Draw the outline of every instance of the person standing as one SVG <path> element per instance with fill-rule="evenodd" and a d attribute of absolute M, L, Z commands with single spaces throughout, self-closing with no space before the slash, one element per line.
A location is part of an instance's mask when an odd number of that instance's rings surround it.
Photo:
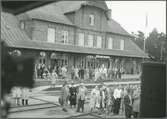
<path fill-rule="evenodd" d="M 113 112 L 114 108 L 114 102 L 115 100 L 113 95 L 114 93 L 114 87 L 110 87 L 110 94 L 111 98 L 110 96 L 110 102 L 111 112 Z"/>
<path fill-rule="evenodd" d="M 103 83 L 101 84 L 100 93 L 100 110 L 99 114 L 103 113 L 104 112 L 105 104 L 105 87 Z"/>
<path fill-rule="evenodd" d="M 132 110 L 132 97 L 131 92 L 133 92 L 129 89 L 127 89 L 127 93 L 124 98 L 125 112 L 126 119 L 127 118 L 131 118 Z"/>
<path fill-rule="evenodd" d="M 126 87 L 124 87 L 122 88 L 121 101 L 121 109 L 122 113 L 126 113 L 125 112 L 124 99 L 125 95 L 127 95 L 127 92 Z"/>
<path fill-rule="evenodd" d="M 109 113 L 111 109 L 110 110 L 111 105 L 110 107 L 111 100 L 111 97 L 110 88 L 107 86 L 106 85 L 105 92 L 105 104 L 106 112 L 109 116 Z"/>
<path fill-rule="evenodd" d="M 22 105 L 28 105 L 29 103 L 28 104 L 30 92 L 28 88 L 24 87 L 23 89 L 22 87 Z"/>
<path fill-rule="evenodd" d="M 90 101 L 89 105 L 90 105 L 91 112 L 95 109 L 97 108 L 98 110 L 100 107 L 100 100 L 99 102 L 100 98 L 100 92 L 98 86 L 94 86 L 96 87 L 93 89 L 92 89 L 90 97 Z"/>
<path fill-rule="evenodd" d="M 76 66 L 74 70 L 74 73 L 75 77 L 74 75 L 75 79 L 74 77 L 75 80 L 79 79 L 79 70 L 77 66 Z"/>
<path fill-rule="evenodd" d="M 66 112 L 67 112 L 66 106 L 67 108 L 67 102 L 69 94 L 69 90 L 67 84 L 67 82 L 65 81 L 61 89 L 61 94 L 59 100 L 59 102 L 61 102 L 62 107 L 63 105 L 63 109 L 62 110 Z M 60 101 L 60 100 L 61 100 L 62 101 Z"/>
<path fill-rule="evenodd" d="M 138 118 L 139 117 L 140 105 L 140 89 L 138 88 L 134 91 L 133 98 L 133 105 L 132 106 L 134 118 Z"/>
<path fill-rule="evenodd" d="M 121 87 L 119 84 L 118 89 L 117 87 L 114 91 L 114 94 L 113 95 L 115 100 L 114 103 L 114 111 L 113 109 L 114 114 L 119 114 L 120 107 L 121 99 L 122 89 L 121 91 Z"/>
<path fill-rule="evenodd" d="M 72 83 L 70 89 L 69 87 L 70 94 L 69 98 L 70 102 L 71 109 L 73 105 L 75 109 L 76 106 L 76 102 L 77 94 L 77 88 L 75 87 L 73 82 Z"/>
<path fill-rule="evenodd" d="M 81 76 L 81 80 L 84 80 L 84 69 L 82 65 L 80 70 Z"/>
<path fill-rule="evenodd" d="M 81 108 L 83 113 L 84 109 L 84 105 L 87 93 L 87 88 L 82 84 L 84 83 L 81 83 L 79 88 L 78 89 L 77 102 L 78 102 L 77 111 L 78 112 L 80 112 L 80 108 Z"/>
<path fill-rule="evenodd" d="M 21 94 L 22 92 L 21 93 L 21 88 L 19 87 L 14 87 L 12 90 L 13 97 L 15 101 L 15 103 L 17 106 L 20 105 Z"/>
<path fill-rule="evenodd" d="M 65 79 L 66 79 L 67 75 L 67 70 L 66 66 L 63 66 L 61 70 L 62 70 L 62 78 Z"/>
<path fill-rule="evenodd" d="M 71 79 L 74 80 L 75 75 L 75 71 L 74 66 L 72 66 L 71 71 Z"/>
<path fill-rule="evenodd" d="M 57 78 L 58 78 L 57 74 L 55 70 L 54 69 L 50 75 L 51 81 L 51 88 L 55 88 Z"/>

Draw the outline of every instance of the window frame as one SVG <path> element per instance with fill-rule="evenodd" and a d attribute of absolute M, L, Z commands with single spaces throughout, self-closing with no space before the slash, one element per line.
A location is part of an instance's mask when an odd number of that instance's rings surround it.
<path fill-rule="evenodd" d="M 94 14 L 90 14 L 89 17 L 89 25 L 94 26 L 95 22 L 95 19 Z"/>
<path fill-rule="evenodd" d="M 67 30 L 62 30 L 61 34 L 62 32 L 61 37 L 61 43 L 63 40 L 63 44 L 68 44 L 69 42 L 69 35 L 67 34 L 69 34 Z"/>

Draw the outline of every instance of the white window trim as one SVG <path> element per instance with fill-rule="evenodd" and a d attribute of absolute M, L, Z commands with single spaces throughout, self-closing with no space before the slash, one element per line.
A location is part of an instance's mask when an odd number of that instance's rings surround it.
<path fill-rule="evenodd" d="M 48 28 L 47 35 L 47 42 L 51 43 L 55 43 L 55 29 L 53 28 Z"/>
<path fill-rule="evenodd" d="M 122 38 L 120 41 L 120 50 L 124 50 L 125 46 L 125 42 Z"/>
<path fill-rule="evenodd" d="M 96 44 L 96 48 L 102 48 L 102 37 L 101 36 L 97 36 Z M 100 39 L 100 43 L 98 42 Z"/>
<path fill-rule="evenodd" d="M 108 39 L 108 49 L 113 49 L 113 39 L 114 38 L 110 37 Z"/>
<path fill-rule="evenodd" d="M 92 14 L 89 15 L 89 21 L 90 19 L 89 23 L 92 27 L 93 26 L 95 21 L 94 15 Z"/>
<path fill-rule="evenodd" d="M 79 37 L 78 46 L 84 46 L 84 40 L 85 42 L 84 38 L 84 36 L 85 38 L 84 33 L 79 33 L 78 35 Z"/>

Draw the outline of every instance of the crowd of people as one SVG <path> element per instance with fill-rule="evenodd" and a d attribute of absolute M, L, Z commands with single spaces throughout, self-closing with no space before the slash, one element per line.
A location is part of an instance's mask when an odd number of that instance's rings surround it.
<path fill-rule="evenodd" d="M 47 66 L 44 64 L 40 64 L 36 65 L 36 78 L 39 79 L 50 79 L 50 76 L 52 73 L 57 74 L 57 79 L 61 79 L 62 80 L 68 78 L 66 79 L 70 79 L 74 81 L 88 81 L 98 82 L 104 80 L 102 81 L 109 80 L 116 80 L 121 79 L 121 76 L 126 73 L 124 68 L 122 67 L 107 67 L 103 64 L 98 67 L 94 68 L 90 67 L 85 68 L 81 66 L 73 66 L 69 68 L 65 65 L 59 66 L 55 66 L 51 68 L 51 66 Z"/>
<path fill-rule="evenodd" d="M 127 118 L 135 117 L 133 118 L 135 118 L 139 116 L 140 94 L 140 86 L 139 84 L 131 85 L 116 85 L 110 86 L 106 85 L 103 83 L 99 85 L 96 85 L 91 91 L 87 91 L 89 90 L 82 82 L 79 86 L 75 86 L 74 83 L 70 84 L 70 85 L 65 82 L 62 87 L 61 91 L 61 95 L 59 98 L 59 102 L 62 106 L 63 111 L 68 111 L 67 109 L 68 103 L 71 108 L 76 108 L 76 112 L 80 112 L 80 111 L 84 112 L 84 108 L 85 102 L 89 102 L 90 112 L 97 111 L 99 115 L 103 113 L 107 114 L 111 114 L 117 115 L 121 113 L 124 113 Z"/>
<path fill-rule="evenodd" d="M 59 67 L 55 66 L 54 66 L 52 69 L 50 65 L 48 66 L 47 66 L 44 64 L 40 63 L 36 65 L 35 69 L 37 76 L 36 74 L 36 78 L 44 79 L 48 79 L 52 73 L 57 74 L 58 78 L 62 78 L 63 79 L 67 77 L 67 66 L 63 65 L 64 66 L 57 66 Z"/>

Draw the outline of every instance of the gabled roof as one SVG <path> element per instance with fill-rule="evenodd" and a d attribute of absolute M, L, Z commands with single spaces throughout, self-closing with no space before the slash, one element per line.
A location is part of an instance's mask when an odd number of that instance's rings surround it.
<path fill-rule="evenodd" d="M 65 24 L 68 25 L 74 25 L 65 15 L 60 12 L 61 11 L 60 9 L 56 9 L 54 5 L 52 4 L 45 6 L 35 9 L 31 10 L 17 16 L 20 19 L 26 19 L 28 18 L 41 20 L 48 21 L 52 22 Z M 49 11 L 49 15 L 48 13 Z"/>
<path fill-rule="evenodd" d="M 31 40 L 24 31 L 19 28 L 19 23 L 16 17 L 11 14 L 7 13 L 1 12 L 1 40 L 5 40 L 6 43 L 10 46 L 15 46 L 12 44 L 18 41 L 21 41 L 26 43 L 27 42 L 31 42 Z M 35 47 L 35 44 L 34 45 Z"/>
<path fill-rule="evenodd" d="M 133 37 L 133 36 L 126 31 L 122 26 L 113 19 L 109 19 L 111 20 L 108 20 L 108 27 L 106 29 L 107 32 L 115 33 L 116 34 L 127 35 Z"/>
<path fill-rule="evenodd" d="M 32 49 L 36 50 L 55 51 L 65 52 L 76 53 L 94 54 L 101 55 L 107 55 L 112 56 L 110 55 L 116 56 L 135 57 L 148 57 L 145 53 L 139 50 L 132 50 L 126 51 L 116 50 L 104 49 L 88 48 L 76 46 L 68 45 L 57 44 L 37 41 L 34 41 L 29 38 L 25 32 L 25 31 L 20 29 L 19 24 L 17 17 L 13 16 L 12 14 L 1 12 L 1 39 L 5 41 L 9 47 L 17 48 Z"/>
<path fill-rule="evenodd" d="M 76 25 L 69 20 L 65 14 L 70 12 L 74 12 L 80 9 L 83 5 L 87 5 L 94 6 L 107 11 L 108 9 L 107 5 L 106 5 L 105 1 L 59 1 L 45 6 L 39 7 L 41 8 L 34 9 L 25 13 L 18 15 L 18 18 L 24 18 L 22 17 L 35 19 L 49 21 L 51 22 L 60 23 L 68 25 Z M 131 36 L 120 24 L 119 24 L 114 20 L 113 19 L 109 19 L 107 24 L 108 24 L 105 31 L 103 32 L 108 32 L 123 35 L 132 37 Z"/>

